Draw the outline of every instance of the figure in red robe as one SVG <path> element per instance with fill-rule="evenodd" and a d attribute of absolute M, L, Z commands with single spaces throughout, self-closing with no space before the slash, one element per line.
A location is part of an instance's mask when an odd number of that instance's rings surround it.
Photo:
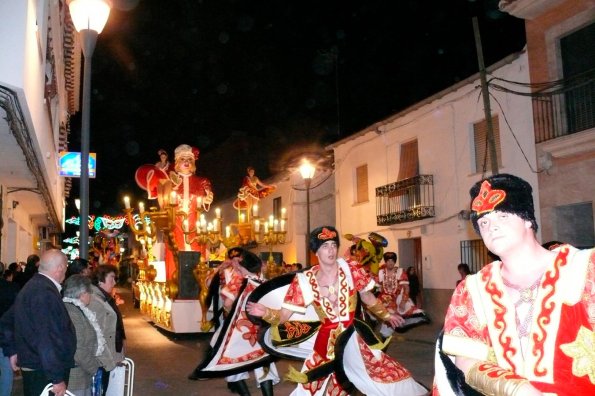
<path fill-rule="evenodd" d="M 196 169 L 196 162 L 199 157 L 199 150 L 183 143 L 175 149 L 175 162 L 174 171 L 167 173 L 155 165 L 143 165 L 137 170 L 135 177 L 138 185 L 147 191 L 149 199 L 158 199 L 161 209 L 170 204 L 176 205 L 178 215 L 174 225 L 174 238 L 178 251 L 200 251 L 202 257 L 206 257 L 206 247 L 193 240 L 196 236 L 196 232 L 190 232 L 184 235 L 184 230 L 195 231 L 197 219 L 197 212 L 208 211 L 213 200 L 213 195 L 211 183 L 209 179 L 195 175 Z M 171 279 L 176 268 L 172 250 L 166 245 L 166 269 L 167 279 Z M 186 212 L 186 216 L 180 215 Z"/>

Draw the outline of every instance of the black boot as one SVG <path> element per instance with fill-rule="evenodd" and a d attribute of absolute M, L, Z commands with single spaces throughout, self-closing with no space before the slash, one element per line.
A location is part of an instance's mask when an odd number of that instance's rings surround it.
<path fill-rule="evenodd" d="M 272 380 L 268 380 L 260 383 L 260 385 L 261 391 L 263 396 L 272 396 L 274 395 L 273 388 L 273 382 Z"/>
<path fill-rule="evenodd" d="M 251 396 L 250 392 L 246 383 L 244 380 L 239 380 L 241 381 L 229 382 L 227 384 L 228 389 L 234 393 L 240 394 L 238 395 L 240 396 Z"/>

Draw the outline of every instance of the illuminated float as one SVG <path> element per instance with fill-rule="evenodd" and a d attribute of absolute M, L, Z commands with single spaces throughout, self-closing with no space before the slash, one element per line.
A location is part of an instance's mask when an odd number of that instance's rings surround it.
<path fill-rule="evenodd" d="M 220 249 L 221 245 L 228 248 L 235 246 L 254 247 L 260 244 L 269 246 L 269 256 L 268 277 L 278 274 L 278 267 L 273 264 L 272 245 L 285 243 L 287 216 L 284 208 L 279 218 L 270 217 L 265 219 L 258 216 L 258 200 L 251 196 L 250 202 L 237 208 L 238 220 L 224 227 L 220 209 L 216 208 L 211 221 L 206 220 L 213 201 L 211 181 L 195 174 L 199 150 L 184 144 L 175 148 L 175 166 L 163 167 L 159 163 L 143 165 L 136 170 L 135 179 L 137 183 L 157 205 L 146 208 L 143 202 L 139 203 L 137 212 L 133 209 L 129 197 L 124 198 L 125 212 L 130 228 L 136 239 L 141 245 L 141 256 L 139 262 L 139 278 L 134 286 L 138 289 L 141 313 L 159 327 L 175 333 L 209 332 L 213 330 L 213 314 L 209 294 L 209 286 L 217 271 L 217 266 L 225 256 L 225 249 Z M 274 191 L 273 186 L 267 186 L 268 191 Z"/>

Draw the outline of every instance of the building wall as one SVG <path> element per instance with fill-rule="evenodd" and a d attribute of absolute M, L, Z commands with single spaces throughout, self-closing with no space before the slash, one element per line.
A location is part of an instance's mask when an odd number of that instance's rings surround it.
<path fill-rule="evenodd" d="M 333 145 L 335 156 L 336 209 L 337 225 L 341 234 L 349 233 L 364 237 L 374 230 L 388 239 L 390 245 L 385 249 L 399 251 L 399 240 L 421 237 L 423 277 L 424 288 L 445 290 L 453 289 L 458 276 L 456 266 L 460 261 L 460 241 L 479 238 L 466 221 L 459 219 L 459 211 L 468 209 L 470 200 L 468 193 L 470 187 L 483 176 L 475 171 L 473 165 L 473 123 L 485 118 L 478 88 L 480 84 L 478 79 L 438 94 L 423 103 L 390 118 L 377 123 L 372 127 Z M 434 175 L 434 200 L 436 214 L 434 218 L 388 226 L 377 226 L 376 215 L 375 188 L 396 181 L 398 176 L 400 145 L 417 138 L 420 174 Z M 537 177 L 532 169 L 536 169 L 532 119 L 526 115 L 531 113 L 531 101 L 526 97 L 492 91 L 492 114 L 498 114 L 502 152 L 502 166 L 499 173 L 513 173 L 529 181 L 533 186 L 537 186 Z M 523 54 L 492 71 L 493 75 L 512 81 L 529 82 L 527 54 Z M 367 163 L 369 175 L 369 202 L 354 204 L 354 168 Z M 536 187 L 534 199 L 539 199 Z M 400 263 L 405 268 L 409 263 Z"/>
<path fill-rule="evenodd" d="M 35 249 L 33 242 L 38 232 L 38 226 L 48 226 L 48 214 L 51 210 L 58 218 L 53 230 L 60 231 L 64 220 L 64 180 L 58 175 L 58 139 L 60 126 L 68 123 L 69 115 L 64 73 L 63 32 L 64 28 L 63 23 L 66 6 L 63 1 L 39 0 L 3 0 L 0 4 L 0 85 L 14 91 L 23 117 L 26 139 L 32 146 L 16 150 L 24 153 L 16 164 L 0 164 L 5 167 L 12 166 L 22 167 L 25 162 L 25 155 L 33 156 L 39 166 L 39 172 L 49 193 L 50 209 L 46 205 L 47 201 L 42 199 L 42 195 L 31 192 L 17 192 L 10 195 L 7 202 L 16 199 L 22 203 L 18 210 L 24 213 L 19 219 L 12 219 L 21 232 L 16 232 L 16 239 L 11 247 L 3 238 L 2 251 L 2 259 L 13 260 L 12 256 L 18 253 L 9 253 L 7 258 L 4 251 L 17 252 L 22 247 L 29 255 Z M 55 66 L 53 70 L 56 76 L 57 86 L 57 94 L 50 103 L 52 110 L 51 118 L 45 98 L 45 83 L 48 61 L 48 35 L 51 35 L 52 44 L 51 51 Z M 37 186 L 35 175 L 31 173 L 26 179 L 15 181 L 11 180 L 9 187 Z"/>
<path fill-rule="evenodd" d="M 547 173 L 539 174 L 540 196 L 540 204 L 542 212 L 542 229 L 543 241 L 558 240 L 562 239 L 558 233 L 556 227 L 557 214 L 555 209 L 560 206 L 581 203 L 590 203 L 592 207 L 592 213 L 595 214 L 595 178 L 592 173 L 595 168 L 595 151 L 567 158 L 553 159 L 553 166 Z M 563 241 L 575 244 L 575 241 Z"/>
<path fill-rule="evenodd" d="M 595 200 L 595 174 L 592 170 L 595 166 L 595 128 L 574 134 L 561 137 L 538 145 L 539 155 L 548 158 L 542 166 L 546 171 L 539 174 L 540 206 L 542 210 L 541 222 L 543 241 L 560 240 L 556 227 L 556 208 L 579 203 L 590 203 L 593 207 Z M 532 83 L 558 80 L 564 78 L 560 51 L 560 39 L 569 34 L 574 32 L 595 21 L 595 5 L 592 1 L 576 0 L 566 0 L 534 17 L 526 20 L 527 45 L 529 56 L 530 74 Z M 595 213 L 595 206 L 591 212 Z M 595 217 L 591 220 L 595 223 Z"/>
<path fill-rule="evenodd" d="M 527 50 L 529 55 L 529 63 L 531 71 L 531 82 L 535 83 L 555 80 L 563 77 L 559 59 L 560 53 L 558 42 L 559 38 L 580 28 L 592 22 L 595 18 L 595 7 L 592 1 L 586 0 L 566 0 L 532 19 L 526 19 Z"/>

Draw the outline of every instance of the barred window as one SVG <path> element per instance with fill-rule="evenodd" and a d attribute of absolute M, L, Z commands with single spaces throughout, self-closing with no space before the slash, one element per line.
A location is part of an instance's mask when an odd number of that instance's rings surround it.
<path fill-rule="evenodd" d="M 473 273 L 477 272 L 487 264 L 494 260 L 488 255 L 489 251 L 480 238 L 476 240 L 465 240 L 460 242 L 460 251 L 461 263 L 467 264 Z"/>

